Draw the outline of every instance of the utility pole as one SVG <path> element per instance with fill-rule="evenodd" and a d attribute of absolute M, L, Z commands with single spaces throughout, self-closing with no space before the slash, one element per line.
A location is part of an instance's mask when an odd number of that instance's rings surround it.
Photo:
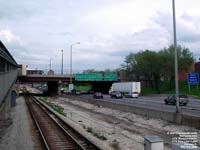
<path fill-rule="evenodd" d="M 63 75 L 63 48 L 61 51 L 62 55 L 61 66 L 61 75 Z"/>
<path fill-rule="evenodd" d="M 72 79 L 73 75 L 72 70 L 72 49 L 74 45 L 80 44 L 80 42 L 77 42 L 70 45 L 70 85 L 72 85 Z"/>
<path fill-rule="evenodd" d="M 177 45 L 176 30 L 176 20 L 175 5 L 175 0 L 172 0 L 173 17 L 173 23 L 174 39 L 174 61 L 175 65 L 174 63 L 175 69 L 175 87 L 176 95 L 175 93 L 176 103 L 176 113 L 180 113 L 179 100 L 179 91 L 178 76 L 178 62 L 177 58 L 178 60 L 177 55 Z"/>
<path fill-rule="evenodd" d="M 51 70 L 51 64 L 52 58 L 50 58 L 50 69 L 48 70 Z"/>
<path fill-rule="evenodd" d="M 73 44 L 71 45 L 70 46 L 70 84 L 72 84 L 72 48 Z"/>

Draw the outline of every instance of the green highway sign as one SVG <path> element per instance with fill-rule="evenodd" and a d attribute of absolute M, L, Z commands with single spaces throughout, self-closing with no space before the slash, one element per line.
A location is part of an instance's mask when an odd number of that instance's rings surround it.
<path fill-rule="evenodd" d="M 103 75 L 100 73 L 93 73 L 91 74 L 76 74 L 75 76 L 75 80 L 78 81 L 98 81 L 103 80 Z"/>
<path fill-rule="evenodd" d="M 105 73 L 104 76 L 104 80 L 113 81 L 118 80 L 118 78 L 117 74 L 111 73 Z"/>
<path fill-rule="evenodd" d="M 104 81 L 102 80 L 107 81 L 117 81 L 118 79 L 118 78 L 117 74 L 111 73 L 105 73 L 104 75 L 101 73 L 91 73 L 89 74 L 75 74 L 75 80 L 78 81 Z"/>

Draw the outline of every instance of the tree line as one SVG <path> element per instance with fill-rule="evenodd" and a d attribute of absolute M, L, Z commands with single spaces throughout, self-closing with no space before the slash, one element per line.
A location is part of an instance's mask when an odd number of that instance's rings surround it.
<path fill-rule="evenodd" d="M 131 81 L 132 80 L 141 80 L 145 81 L 146 88 L 147 87 L 155 88 L 159 93 L 159 88 L 160 82 L 161 80 L 165 80 L 170 81 L 169 89 L 172 89 L 174 86 L 174 77 L 175 79 L 174 72 L 174 47 L 172 46 L 167 47 L 169 48 L 164 48 L 157 52 L 156 51 L 148 50 L 149 49 L 136 53 L 131 53 L 126 56 L 122 65 L 121 64 L 121 69 L 125 71 L 126 77 L 127 78 Z M 193 55 L 188 48 L 187 48 L 179 46 L 177 47 L 178 59 L 178 68 L 179 72 L 184 71 L 188 71 L 194 61 L 194 59 Z"/>

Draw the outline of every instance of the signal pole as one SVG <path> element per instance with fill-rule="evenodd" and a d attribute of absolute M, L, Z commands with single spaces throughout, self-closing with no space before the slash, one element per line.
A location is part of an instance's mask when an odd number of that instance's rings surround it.
<path fill-rule="evenodd" d="M 63 75 L 63 48 L 61 51 L 62 55 L 61 68 L 61 75 Z"/>

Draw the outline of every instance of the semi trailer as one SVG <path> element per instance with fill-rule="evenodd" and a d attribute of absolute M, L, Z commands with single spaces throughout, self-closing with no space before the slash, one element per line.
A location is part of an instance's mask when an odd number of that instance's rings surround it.
<path fill-rule="evenodd" d="M 115 93 L 119 93 L 119 92 L 126 97 L 129 97 L 138 98 L 138 97 L 141 92 L 141 83 L 139 82 L 115 82 L 117 83 L 113 83 L 109 91 L 109 94 L 112 95 Z"/>

